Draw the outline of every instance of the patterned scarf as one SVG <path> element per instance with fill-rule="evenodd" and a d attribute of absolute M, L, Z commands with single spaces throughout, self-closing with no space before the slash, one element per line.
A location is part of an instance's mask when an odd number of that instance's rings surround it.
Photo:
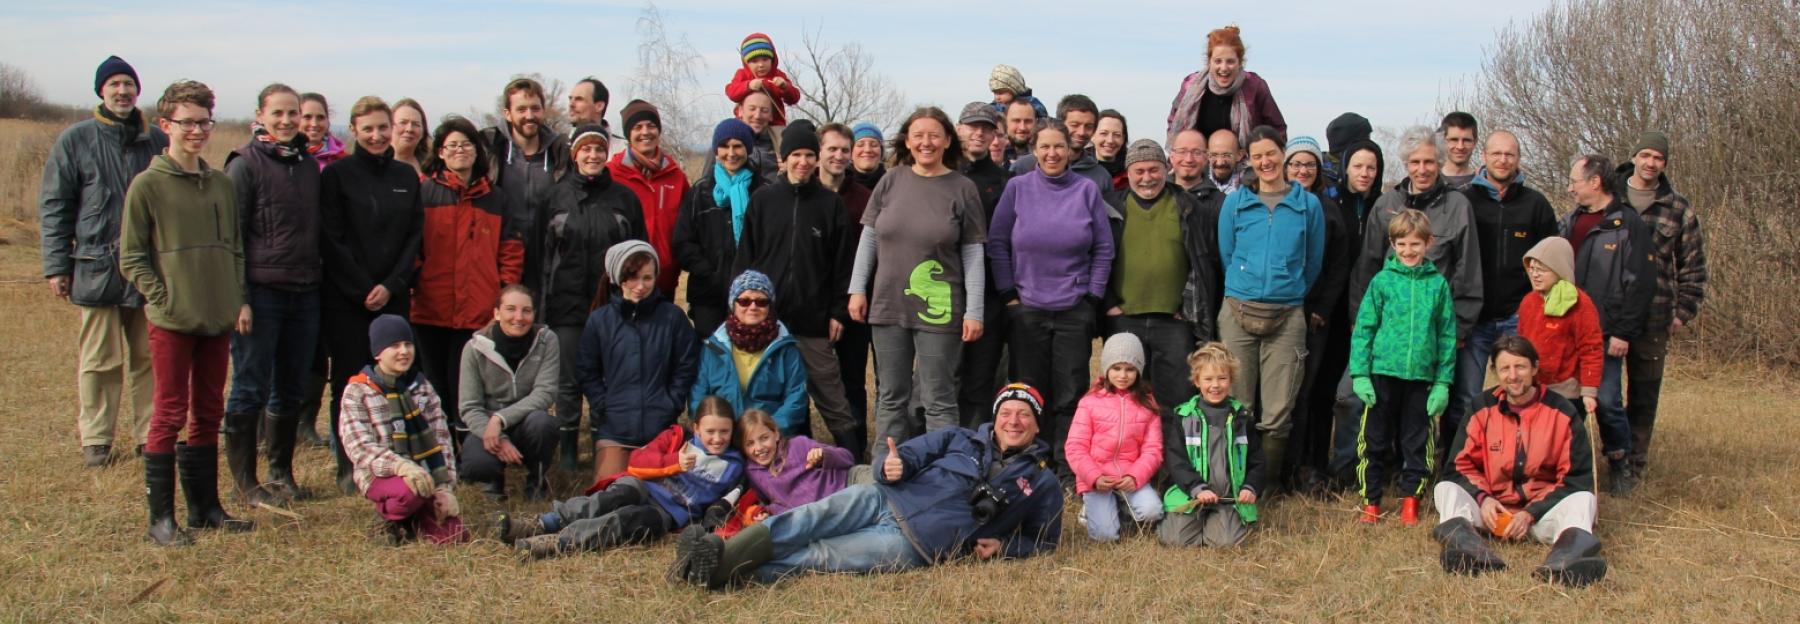
<path fill-rule="evenodd" d="M 720 206 L 729 208 L 732 218 L 733 241 L 740 241 L 749 199 L 749 187 L 753 175 L 749 167 L 740 168 L 736 173 L 729 173 L 721 164 L 714 162 L 713 177 L 715 183 L 712 193 L 713 200 Z"/>
<path fill-rule="evenodd" d="M 285 143 L 275 138 L 261 123 L 253 122 L 251 128 L 254 141 L 271 145 L 277 156 L 284 160 L 291 160 L 299 156 L 302 151 L 307 149 L 304 134 L 296 134 L 294 139 Z"/>
<path fill-rule="evenodd" d="M 733 347 L 749 353 L 761 352 L 771 344 L 778 334 L 778 325 L 771 307 L 769 317 L 755 325 L 746 325 L 741 323 L 735 314 L 727 315 L 725 324 L 728 336 Z"/>
<path fill-rule="evenodd" d="M 446 485 L 450 482 L 442 447 L 437 440 L 420 407 L 413 402 L 408 392 L 420 379 L 416 368 L 398 377 L 389 376 L 379 371 L 375 365 L 368 365 L 362 372 L 374 383 L 387 400 L 390 437 L 389 448 L 398 455 L 421 465 L 430 472 L 436 485 Z"/>

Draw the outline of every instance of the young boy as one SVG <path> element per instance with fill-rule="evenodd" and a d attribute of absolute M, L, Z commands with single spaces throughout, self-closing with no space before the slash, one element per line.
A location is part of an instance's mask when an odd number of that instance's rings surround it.
<path fill-rule="evenodd" d="M 1229 395 L 1238 371 L 1238 361 L 1221 342 L 1206 343 L 1187 357 L 1192 382 L 1200 394 L 1174 408 L 1174 419 L 1164 419 L 1164 457 L 1161 479 L 1169 485 L 1163 496 L 1165 516 L 1158 528 L 1158 537 L 1164 544 L 1176 546 L 1235 546 L 1243 541 L 1258 518 L 1255 504 L 1263 482 L 1264 462 L 1253 412 Z M 1235 492 L 1235 500 L 1223 497 Z"/>
<path fill-rule="evenodd" d="M 174 520 L 174 484 L 178 452 L 190 526 L 243 531 L 251 524 L 226 515 L 220 506 L 217 488 L 217 444 L 223 413 L 230 332 L 250 333 L 251 311 L 245 300 L 243 249 L 232 181 L 199 158 L 213 131 L 214 94 L 205 84 L 183 80 L 169 86 L 157 104 L 158 124 L 170 138 L 169 148 L 134 179 L 126 193 L 120 247 L 120 270 L 145 297 L 154 383 L 154 413 L 145 442 L 144 457 L 147 501 L 150 512 L 149 537 L 160 546 L 189 545 L 192 540 Z M 184 426 L 190 429 L 185 445 L 175 443 Z"/>
<path fill-rule="evenodd" d="M 460 518 L 460 506 L 453 492 L 457 463 L 446 418 L 436 391 L 414 365 L 416 353 L 412 328 L 402 316 L 384 313 L 369 324 L 370 353 L 375 361 L 349 380 L 343 395 L 337 435 L 354 468 L 351 475 L 362 494 L 376 505 L 391 543 L 398 545 L 422 533 L 432 542 L 439 545 L 466 541 L 470 538 Z"/>
<path fill-rule="evenodd" d="M 779 67 L 778 55 L 768 35 L 761 33 L 752 33 L 741 42 L 740 51 L 744 67 L 737 70 L 725 89 L 728 97 L 736 105 L 741 105 L 752 91 L 764 91 L 775 101 L 771 126 L 786 126 L 785 106 L 800 102 L 801 92 Z"/>
<path fill-rule="evenodd" d="M 1400 456 L 1398 489 L 1402 494 L 1402 524 L 1409 527 L 1418 523 L 1418 499 L 1431 473 L 1436 420 L 1446 407 L 1454 369 L 1456 323 L 1449 284 L 1425 255 L 1433 240 L 1429 218 L 1419 210 L 1404 209 L 1390 220 L 1387 230 L 1394 253 L 1371 280 L 1356 317 L 1352 337 L 1350 367 L 1354 392 L 1366 405 L 1358 453 L 1357 475 L 1365 503 L 1359 522 L 1379 522 L 1381 496 Z"/>

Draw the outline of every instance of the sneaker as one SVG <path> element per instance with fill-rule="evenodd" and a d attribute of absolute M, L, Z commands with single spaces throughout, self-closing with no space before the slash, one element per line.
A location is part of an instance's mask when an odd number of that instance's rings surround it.
<path fill-rule="evenodd" d="M 1374 504 L 1365 504 L 1358 517 L 1357 522 L 1364 524 L 1377 524 L 1380 520 L 1381 510 L 1379 506 Z"/>

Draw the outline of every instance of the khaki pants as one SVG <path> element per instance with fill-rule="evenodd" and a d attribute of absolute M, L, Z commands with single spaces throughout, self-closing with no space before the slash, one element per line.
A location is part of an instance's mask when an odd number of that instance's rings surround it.
<path fill-rule="evenodd" d="M 1239 361 L 1238 375 L 1233 379 L 1233 397 L 1242 402 L 1256 406 L 1260 416 L 1257 427 L 1267 437 L 1286 439 L 1291 425 L 1291 418 L 1300 388 L 1304 379 L 1304 363 L 1307 356 L 1306 339 L 1306 318 L 1301 307 L 1289 310 L 1280 328 L 1269 336 L 1256 336 L 1242 330 L 1230 305 L 1223 305 L 1220 310 L 1218 323 L 1221 340 L 1227 348 Z"/>
<path fill-rule="evenodd" d="M 82 446 L 112 445 L 115 437 L 115 426 L 126 396 L 130 399 L 130 422 L 133 441 L 142 444 L 146 436 L 153 408 L 153 382 L 146 316 L 141 308 L 77 306 L 80 311 L 78 374 L 79 415 L 78 424 Z M 128 383 L 129 395 L 124 394 Z"/>
<path fill-rule="evenodd" d="M 1597 516 L 1597 499 L 1591 492 L 1575 492 L 1570 494 L 1548 511 L 1543 518 L 1535 518 L 1529 532 L 1533 540 L 1545 544 L 1553 544 L 1563 531 L 1570 528 L 1579 528 L 1591 533 Z M 1474 526 L 1485 531 L 1479 505 L 1463 487 L 1447 481 L 1437 483 L 1433 495 L 1440 523 L 1455 518 L 1464 518 Z"/>

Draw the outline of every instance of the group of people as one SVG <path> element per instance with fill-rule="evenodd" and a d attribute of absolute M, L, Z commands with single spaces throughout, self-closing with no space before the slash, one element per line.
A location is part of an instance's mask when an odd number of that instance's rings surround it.
<path fill-rule="evenodd" d="M 1072 93 L 1048 110 L 1010 65 L 993 69 L 990 101 L 913 111 L 886 141 L 880 122 L 818 124 L 786 115 L 802 94 L 761 32 L 740 43 L 743 64 L 726 88 L 735 115 L 718 123 L 695 182 L 662 144 L 662 118 L 653 103 L 633 99 L 618 112 L 625 148 L 614 151 L 607 87 L 586 77 L 569 94 L 570 132 L 548 129 L 544 88 L 528 78 L 506 84 L 504 122 L 486 129 L 452 115 L 431 129 L 418 101 L 360 97 L 349 110 L 350 147 L 331 137 L 326 98 L 273 83 L 258 93 L 253 136 L 217 169 L 200 158 L 213 129 L 214 92 L 197 81 L 170 84 L 149 116 L 137 109 L 138 74 L 116 56 L 97 69 L 95 116 L 64 131 L 45 166 L 41 208 L 44 271 L 53 292 L 81 310 L 79 389 L 83 459 L 92 467 L 115 462 L 113 425 L 128 383 L 155 543 L 191 543 L 174 513 L 177 475 L 193 528 L 251 529 L 221 507 L 216 474 L 221 436 L 240 502 L 283 506 L 312 495 L 293 475 L 295 445 L 318 438 L 313 421 L 326 385 L 339 488 L 372 501 L 391 540 L 467 541 L 455 485 L 467 482 L 504 501 L 507 466 L 521 467 L 527 501 L 550 500 L 549 468 L 578 469 L 585 412 L 594 485 L 539 514 L 501 513 L 492 530 L 529 559 L 648 542 L 679 532 L 670 580 L 712 587 L 809 571 L 872 571 L 1050 552 L 1060 540 L 1064 495 L 1078 495 L 1086 533 L 1101 542 L 1141 529 L 1172 545 L 1231 546 L 1246 540 L 1268 495 L 1355 490 L 1363 523 L 1379 523 L 1391 481 L 1403 526 L 1419 522 L 1421 496 L 1433 496 L 1445 570 L 1473 573 L 1504 567 L 1486 537 L 1554 543 L 1539 577 L 1585 585 L 1606 572 L 1594 534 L 1596 458 L 1607 458 L 1610 495 L 1627 496 L 1644 476 L 1669 336 L 1697 317 L 1706 283 L 1703 238 L 1694 208 L 1667 181 L 1670 140 L 1646 131 L 1625 164 L 1591 153 L 1572 163 L 1566 187 L 1578 208 L 1559 219 L 1542 193 L 1525 184 L 1518 137 L 1458 111 L 1399 140 L 1406 178 L 1384 191 L 1385 157 L 1365 117 L 1344 113 L 1317 139 L 1290 135 L 1267 82 L 1249 70 L 1237 27 L 1208 34 L 1206 66 L 1183 79 L 1167 120 L 1166 144 L 1129 137 L 1125 116 Z M 1583 427 L 1591 412 L 1603 443 L 1595 456 Z M 674 303 L 684 271 L 686 308 Z"/>

